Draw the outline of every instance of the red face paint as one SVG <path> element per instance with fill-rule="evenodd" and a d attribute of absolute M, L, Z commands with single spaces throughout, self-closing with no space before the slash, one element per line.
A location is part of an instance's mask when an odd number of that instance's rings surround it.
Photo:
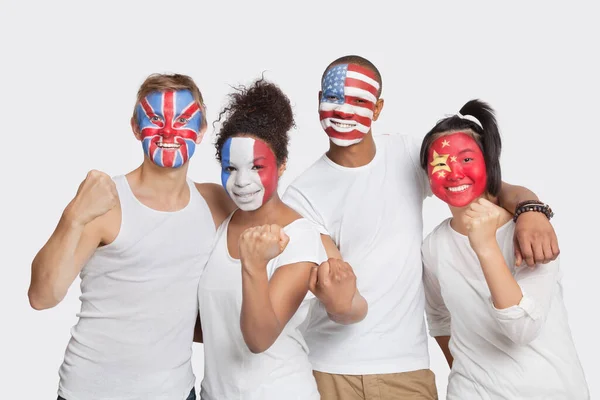
<path fill-rule="evenodd" d="M 428 175 L 433 194 L 450 205 L 456 207 L 464 207 L 485 193 L 487 181 L 486 167 L 483 154 L 476 142 L 470 135 L 463 132 L 458 132 L 448 135 L 442 136 L 435 140 L 429 148 L 428 163 Z"/>

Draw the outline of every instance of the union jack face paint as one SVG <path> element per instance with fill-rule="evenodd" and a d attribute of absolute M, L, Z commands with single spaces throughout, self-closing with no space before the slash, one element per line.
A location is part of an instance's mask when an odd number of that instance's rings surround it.
<path fill-rule="evenodd" d="M 487 175 L 485 162 L 483 154 L 476 141 L 469 135 L 463 132 L 458 132 L 449 135 L 445 135 L 436 139 L 429 148 L 428 164 L 428 173 L 430 184 L 433 194 L 450 205 L 456 207 L 462 207 L 466 206 L 479 197 L 485 192 L 487 181 Z"/>
<path fill-rule="evenodd" d="M 177 91 L 153 92 L 144 98 L 137 106 L 137 122 L 142 138 L 142 144 L 144 152 L 156 165 L 168 168 L 178 168 L 185 164 L 193 155 L 201 126 L 202 118 L 202 111 L 189 90 L 179 90 Z"/>
<path fill-rule="evenodd" d="M 256 210 L 269 200 L 277 188 L 278 176 L 278 168 L 275 155 L 268 145 L 263 141 L 249 137 L 233 137 L 226 140 L 221 151 L 221 161 L 222 169 L 221 178 L 222 184 L 229 196 L 241 210 L 248 211 Z"/>
<path fill-rule="evenodd" d="M 348 146 L 361 142 L 365 136 L 370 131 L 380 86 L 373 71 L 368 68 L 355 64 L 340 64 L 332 66 L 326 73 L 322 83 L 319 111 L 321 125 L 333 143 L 339 146 Z"/>

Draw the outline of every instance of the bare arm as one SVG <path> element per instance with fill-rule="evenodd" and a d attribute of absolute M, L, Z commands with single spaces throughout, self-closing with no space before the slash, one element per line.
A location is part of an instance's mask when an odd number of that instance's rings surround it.
<path fill-rule="evenodd" d="M 436 340 L 446 359 L 451 370 L 453 362 L 453 357 L 449 349 L 449 344 L 450 336 L 439 336 L 435 337 L 435 341 Z"/>
<path fill-rule="evenodd" d="M 242 265 L 242 284 L 243 300 L 240 324 L 244 339 L 249 349 L 254 353 L 259 353 L 265 351 L 275 342 L 290 319 L 298 309 L 308 291 L 308 279 L 311 268 L 316 264 L 303 262 L 279 267 L 269 281 L 266 270 L 266 264 L 261 271 L 256 273 L 257 268 L 249 268 Z"/>
<path fill-rule="evenodd" d="M 348 264 L 343 262 L 342 257 L 337 247 L 333 241 L 329 236 L 321 234 L 321 238 L 328 257 L 327 265 L 322 264 L 311 272 L 311 277 L 309 286 L 315 295 L 324 305 L 330 319 L 335 322 L 341 324 L 350 324 L 362 321 L 366 316 L 368 312 L 368 304 L 366 300 L 360 293 L 356 285 L 356 277 Z"/>
<path fill-rule="evenodd" d="M 544 264 L 556 259 L 560 253 L 557 236 L 552 225 L 544 214 L 537 212 L 525 212 L 519 216 L 516 222 L 516 226 L 514 238 L 516 265 L 519 267 L 524 259 L 529 267 L 538 264 Z M 499 205 L 514 215 L 517 206 L 520 202 L 528 200 L 538 200 L 536 194 L 524 187 L 508 184 L 503 181 L 498 198 Z"/>
<path fill-rule="evenodd" d="M 221 185 L 219 185 L 212 183 L 196 183 L 196 188 L 205 200 L 210 210 L 216 227 L 219 227 L 224 220 L 236 209 L 235 203 L 231 200 Z"/>
<path fill-rule="evenodd" d="M 63 299 L 72 283 L 84 265 L 104 238 L 105 227 L 110 220 L 116 218 L 120 219 L 120 210 L 114 208 L 117 202 L 116 189 L 112 180 L 107 175 L 97 171 L 91 171 L 81 185 L 75 197 L 66 208 L 54 232 L 33 260 L 31 280 L 28 295 L 31 306 L 35 309 L 41 310 L 53 307 Z"/>

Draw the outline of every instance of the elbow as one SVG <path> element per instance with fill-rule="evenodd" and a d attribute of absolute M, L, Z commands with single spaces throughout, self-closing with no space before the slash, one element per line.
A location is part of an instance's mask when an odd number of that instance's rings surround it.
<path fill-rule="evenodd" d="M 64 296 L 59 296 L 50 288 L 41 288 L 36 285 L 32 284 L 28 291 L 28 295 L 29 303 L 32 308 L 36 310 L 43 310 L 52 308 L 59 304 L 62 300 Z"/>
<path fill-rule="evenodd" d="M 49 299 L 45 298 L 34 291 L 30 290 L 28 293 L 29 303 L 32 308 L 39 311 L 51 308 L 57 305 L 60 302 L 53 299 Z"/>
<path fill-rule="evenodd" d="M 264 352 L 270 348 L 272 344 L 262 343 L 258 343 L 252 342 L 245 340 L 247 346 L 251 353 L 255 354 L 259 354 Z"/>

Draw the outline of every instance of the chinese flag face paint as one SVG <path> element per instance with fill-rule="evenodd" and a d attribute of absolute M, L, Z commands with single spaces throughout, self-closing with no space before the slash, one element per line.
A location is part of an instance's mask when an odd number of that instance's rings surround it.
<path fill-rule="evenodd" d="M 429 148 L 428 163 L 428 175 L 433 194 L 450 205 L 456 207 L 462 207 L 466 206 L 485 193 L 487 180 L 486 166 L 482 152 L 475 140 L 467 133 L 459 132 L 448 135 L 442 136 L 435 140 Z"/>

